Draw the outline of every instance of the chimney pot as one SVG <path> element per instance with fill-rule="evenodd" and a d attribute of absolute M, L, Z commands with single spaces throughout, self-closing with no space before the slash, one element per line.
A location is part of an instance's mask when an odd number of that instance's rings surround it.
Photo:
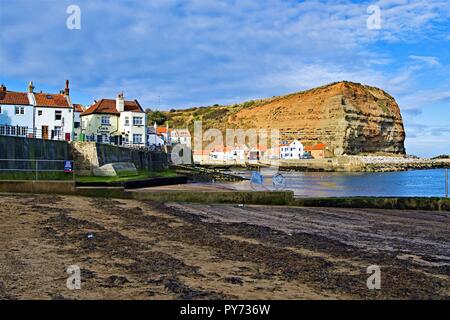
<path fill-rule="evenodd" d="M 119 113 L 123 112 L 124 110 L 124 103 L 125 105 L 123 91 L 120 93 L 119 93 L 116 99 L 116 108 Z"/>
<path fill-rule="evenodd" d="M 69 80 L 66 80 L 66 86 L 64 90 L 64 94 L 67 96 L 69 96 L 70 89 L 69 88 Z"/>
<path fill-rule="evenodd" d="M 34 88 L 33 81 L 30 81 L 28 87 L 28 91 L 29 93 L 33 93 L 35 86 Z"/>

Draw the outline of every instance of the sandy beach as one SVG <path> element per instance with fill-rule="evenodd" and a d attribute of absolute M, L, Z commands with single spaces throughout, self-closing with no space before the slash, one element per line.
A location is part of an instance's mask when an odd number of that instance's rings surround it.
<path fill-rule="evenodd" d="M 450 275 L 449 212 L 406 211 L 394 210 L 316 208 L 161 203 L 67 196 L 19 195 L 0 195 L 0 299 L 292 299 L 448 299 L 450 295 Z M 81 290 L 69 290 L 66 286 L 67 276 L 66 267 L 77 264 L 81 269 Z M 381 290 L 369 290 L 366 285 L 368 275 L 366 270 L 369 265 L 378 265 L 381 270 Z"/>

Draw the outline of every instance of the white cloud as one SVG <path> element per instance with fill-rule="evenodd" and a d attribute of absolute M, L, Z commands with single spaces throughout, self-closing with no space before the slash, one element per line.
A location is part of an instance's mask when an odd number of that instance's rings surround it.
<path fill-rule="evenodd" d="M 426 63 L 427 65 L 432 67 L 436 66 L 440 66 L 440 62 L 439 62 L 438 58 L 431 56 L 426 56 L 410 55 L 409 58 L 414 60 Z"/>
<path fill-rule="evenodd" d="M 82 30 L 70 31 L 65 28 L 66 8 L 70 1 L 33 3 L 22 0 L 1 9 L 0 29 L 0 69 L 2 74 L 25 81 L 32 80 L 59 86 L 67 77 L 82 90 L 99 99 L 102 95 L 113 96 L 123 88 L 129 97 L 134 96 L 148 105 L 153 105 L 159 95 L 165 97 L 163 105 L 181 107 L 197 104 L 224 103 L 238 99 L 264 97 L 307 88 L 344 79 L 379 86 L 394 94 L 402 94 L 409 89 L 411 80 L 415 77 L 414 66 L 395 66 L 396 59 L 385 52 L 371 46 L 380 41 L 408 41 L 435 36 L 436 31 L 429 27 L 434 18 L 448 14 L 442 8 L 443 1 L 378 1 L 382 11 L 382 29 L 378 31 L 366 29 L 367 4 L 350 2 L 290 1 L 217 1 L 213 0 L 128 2 L 78 1 L 82 11 Z M 28 19 L 17 19 L 18 14 Z"/>

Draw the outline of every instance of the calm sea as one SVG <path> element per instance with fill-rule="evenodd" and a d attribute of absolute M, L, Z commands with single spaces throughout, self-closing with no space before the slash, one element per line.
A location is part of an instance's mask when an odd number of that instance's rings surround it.
<path fill-rule="evenodd" d="M 432 170 L 420 170 L 396 172 L 372 173 L 351 173 L 329 172 L 281 172 L 285 179 L 284 188 L 289 190 L 293 190 L 297 197 L 307 196 L 322 197 L 357 196 L 408 196 L 441 197 L 445 196 L 445 169 L 434 169 Z M 264 188 L 253 187 L 249 181 L 229 184 L 232 188 L 240 190 L 261 189 L 267 189 L 274 190 L 272 183 L 273 172 L 263 172 L 264 182 Z M 233 171 L 233 173 L 249 178 L 252 171 Z"/>

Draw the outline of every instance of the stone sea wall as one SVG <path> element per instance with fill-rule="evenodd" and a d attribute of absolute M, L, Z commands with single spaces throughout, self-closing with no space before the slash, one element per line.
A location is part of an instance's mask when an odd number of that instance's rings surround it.
<path fill-rule="evenodd" d="M 93 169 L 110 163 L 125 162 L 132 162 L 138 170 L 161 171 L 168 168 L 167 154 L 163 152 L 141 150 L 139 149 L 133 149 L 111 145 L 95 143 L 96 142 L 71 142 L 71 151 L 73 155 L 75 163 L 75 169 L 78 174 L 85 175 L 90 175 Z"/>

